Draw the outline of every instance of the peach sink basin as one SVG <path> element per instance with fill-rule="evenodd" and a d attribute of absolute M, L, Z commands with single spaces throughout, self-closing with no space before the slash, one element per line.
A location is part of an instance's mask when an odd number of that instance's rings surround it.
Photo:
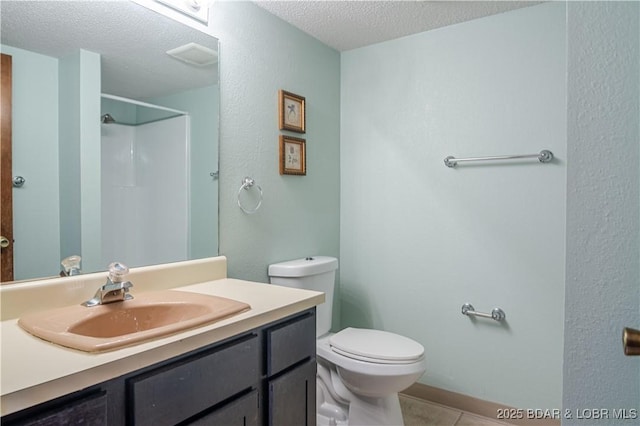
<path fill-rule="evenodd" d="M 28 314 L 18 320 L 19 326 L 28 332 L 47 341 L 63 346 L 88 352 L 97 352 L 116 349 L 211 323 L 234 315 L 249 310 L 251 305 L 234 300 L 221 297 L 188 292 L 167 290 L 155 292 L 140 293 L 130 300 L 91 307 L 76 305 Z"/>

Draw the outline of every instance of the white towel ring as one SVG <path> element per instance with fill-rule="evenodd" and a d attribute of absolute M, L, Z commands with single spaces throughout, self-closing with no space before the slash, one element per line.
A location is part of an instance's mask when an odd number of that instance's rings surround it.
<path fill-rule="evenodd" d="M 254 180 L 250 177 L 245 177 L 242 182 L 242 184 L 238 192 L 237 197 L 237 202 L 239 207 L 244 213 L 249 214 L 254 214 L 260 207 L 262 203 L 263 199 L 263 192 L 260 186 L 256 184 Z M 259 192 L 259 198 L 258 202 L 254 208 L 250 209 L 243 206 L 240 197 L 243 190 L 247 190 L 255 186 Z"/>

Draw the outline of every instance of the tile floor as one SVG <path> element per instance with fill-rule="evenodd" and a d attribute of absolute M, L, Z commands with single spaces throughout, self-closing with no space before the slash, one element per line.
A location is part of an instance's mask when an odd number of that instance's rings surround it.
<path fill-rule="evenodd" d="M 400 395 L 400 402 L 404 420 L 406 426 L 504 426 L 508 424 L 455 409 L 437 404 L 428 402 L 404 395 Z"/>

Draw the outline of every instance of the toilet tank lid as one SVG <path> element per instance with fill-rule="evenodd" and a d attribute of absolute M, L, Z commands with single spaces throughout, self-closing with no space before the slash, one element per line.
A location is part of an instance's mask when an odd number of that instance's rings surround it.
<path fill-rule="evenodd" d="M 310 257 L 304 258 L 273 264 L 269 265 L 268 274 L 271 277 L 294 277 L 309 276 L 336 270 L 338 267 L 338 259 L 326 256 L 314 256 Z"/>

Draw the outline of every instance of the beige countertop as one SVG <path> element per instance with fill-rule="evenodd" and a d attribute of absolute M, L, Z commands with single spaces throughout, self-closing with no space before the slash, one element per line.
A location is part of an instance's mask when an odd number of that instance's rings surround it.
<path fill-rule="evenodd" d="M 17 318 L 5 319 L 1 322 L 0 334 L 1 342 L 1 414 L 6 415 L 65 394 L 99 383 L 216 342 L 315 306 L 324 302 L 324 293 L 227 278 L 221 278 L 173 289 L 225 297 L 249 303 L 251 310 L 211 324 L 117 350 L 100 353 L 89 353 L 63 347 L 45 341 L 31 335 L 17 326 Z"/>

